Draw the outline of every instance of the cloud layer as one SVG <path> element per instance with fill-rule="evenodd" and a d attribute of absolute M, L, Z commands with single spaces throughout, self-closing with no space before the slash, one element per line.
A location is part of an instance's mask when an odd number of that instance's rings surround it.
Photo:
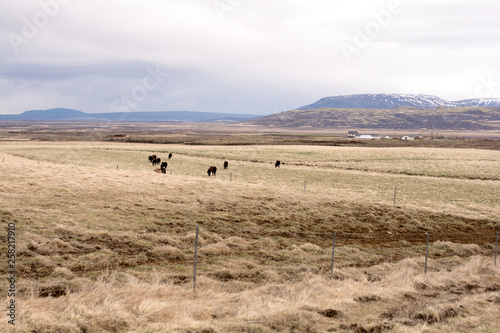
<path fill-rule="evenodd" d="M 311 103 L 324 96 L 361 93 L 417 93 L 432 94 L 448 100 L 482 97 L 500 97 L 500 44 L 495 42 L 500 34 L 500 3 L 488 0 L 470 1 L 362 0 L 350 2 L 336 2 L 329 0 L 297 1 L 289 0 L 168 0 L 105 0 L 28 0 L 4 4 L 0 11 L 0 97 L 2 101 L 0 113 L 19 113 L 26 110 L 65 107 L 91 112 L 180 110 L 218 112 L 269 114 Z"/>

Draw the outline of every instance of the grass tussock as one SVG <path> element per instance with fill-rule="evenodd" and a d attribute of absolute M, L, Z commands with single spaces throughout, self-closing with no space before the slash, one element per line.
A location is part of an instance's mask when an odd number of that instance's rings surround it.
<path fill-rule="evenodd" d="M 21 332 L 40 328 L 38 321 L 45 316 L 51 317 L 42 324 L 45 331 L 78 332 L 84 330 L 99 332 L 114 331 L 199 331 L 210 328 L 217 332 L 231 332 L 234 328 L 270 332 L 323 331 L 327 330 L 348 331 L 360 327 L 369 332 L 373 327 L 384 328 L 386 332 L 418 331 L 427 326 L 432 332 L 440 330 L 451 331 L 462 325 L 468 325 L 470 332 L 483 332 L 485 326 L 491 331 L 498 329 L 500 324 L 496 315 L 499 305 L 495 298 L 499 269 L 487 258 L 475 257 L 470 262 L 459 266 L 452 270 L 444 270 L 426 275 L 413 269 L 416 263 L 411 260 L 364 269 L 354 268 L 334 272 L 343 275 L 343 279 L 331 279 L 327 276 L 307 273 L 295 281 L 269 281 L 257 286 L 241 288 L 233 282 L 233 272 L 221 270 L 211 277 L 200 276 L 198 288 L 194 292 L 190 286 L 176 284 L 163 278 L 157 273 L 153 280 L 147 281 L 131 276 L 120 276 L 112 273 L 102 276 L 95 281 L 83 280 L 77 285 L 61 284 L 32 286 L 36 292 L 27 292 L 23 298 L 23 310 L 19 316 L 19 323 L 13 331 Z M 456 290 L 467 280 L 462 271 L 476 277 L 460 294 Z M 64 292 L 48 295 L 50 287 L 55 290 L 63 286 Z M 378 278 L 370 280 L 366 278 L 367 273 Z M 0 323 L 0 328 L 7 329 L 6 323 Z M 467 287 L 474 292 L 466 292 Z"/>

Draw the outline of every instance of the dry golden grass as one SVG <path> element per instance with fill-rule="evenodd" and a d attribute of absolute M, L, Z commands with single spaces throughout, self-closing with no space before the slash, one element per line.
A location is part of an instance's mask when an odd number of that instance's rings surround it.
<path fill-rule="evenodd" d="M 500 191 L 498 166 L 500 162 L 500 152 L 485 150 L 405 148 L 365 148 L 286 146 L 229 147 L 223 146 L 197 147 L 177 145 L 114 144 L 108 143 L 19 143 L 15 144 L 4 144 L 4 151 L 32 159 L 31 167 L 38 165 L 38 161 L 74 166 L 75 173 L 82 172 L 80 179 L 86 180 L 85 171 L 77 166 L 89 167 L 89 178 L 96 170 L 117 183 L 129 186 L 123 180 L 124 173 L 116 172 L 116 167 L 123 171 L 139 171 L 133 177 L 141 177 L 144 183 L 150 183 L 152 177 L 147 172 L 147 156 L 153 152 L 165 158 L 167 152 L 174 152 L 174 158 L 169 161 L 168 174 L 193 177 L 197 180 L 206 175 L 206 171 L 210 165 L 220 166 L 217 178 L 225 186 L 230 181 L 263 186 L 270 192 L 276 190 L 297 192 L 302 191 L 306 180 L 306 191 L 310 194 L 321 195 L 340 200 L 355 202 L 393 204 L 395 186 L 398 186 L 397 204 L 411 208 L 422 208 L 435 211 L 466 216 L 498 219 L 500 215 L 497 205 Z M 278 159 L 286 164 L 280 169 L 274 169 L 273 164 Z M 229 170 L 221 170 L 224 159 L 230 162 Z M 71 180 L 63 173 L 66 182 Z"/>
<path fill-rule="evenodd" d="M 0 320 L 0 331 L 75 332 L 261 332 L 352 331 L 359 329 L 400 332 L 494 332 L 500 329 L 498 318 L 500 281 L 492 259 L 494 235 L 499 226 L 499 182 L 491 164 L 476 161 L 498 161 L 500 153 L 444 149 L 438 152 L 413 151 L 355 149 L 349 152 L 335 147 L 198 147 L 147 144 L 3 142 L 0 146 L 0 215 L 3 224 L 14 221 L 18 229 L 17 242 L 19 303 L 18 324 L 15 328 Z M 173 152 L 166 175 L 153 173 L 147 158 L 152 152 L 166 158 L 166 152 Z M 192 270 L 196 226 L 200 226 L 197 290 L 192 291 Z M 432 233 L 428 276 L 423 276 L 426 231 Z M 329 275 L 333 232 L 338 233 L 333 280 Z M 424 162 L 405 164 L 404 157 L 429 161 L 437 175 L 425 176 Z M 220 166 L 216 177 L 208 177 L 205 170 L 211 165 Z M 398 204 L 392 205 L 394 186 L 398 184 Z M 279 169 L 273 168 L 276 158 L 286 163 Z M 462 166 L 455 162 L 453 156 L 466 160 Z M 229 160 L 229 170 L 223 170 L 222 161 Z M 477 165 L 485 165 L 471 178 Z M 402 167 L 411 169 L 408 175 L 398 169 Z M 375 159 L 386 160 L 370 167 Z M 394 163 L 398 170 L 387 170 Z M 350 161 L 356 155 L 361 161 Z"/>
<path fill-rule="evenodd" d="M 39 332 L 272 332 L 313 332 L 329 331 L 352 332 L 355 328 L 381 332 L 496 332 L 500 327 L 498 313 L 500 306 L 498 276 L 500 269 L 491 265 L 491 260 L 480 257 L 474 257 L 451 269 L 446 269 L 430 273 L 425 276 L 420 268 L 423 258 L 407 259 L 393 265 L 385 264 L 363 269 L 344 269 L 334 273 L 339 276 L 334 279 L 324 276 L 304 272 L 298 281 L 274 282 L 270 281 L 251 288 L 222 282 L 202 275 L 198 280 L 198 289 L 194 291 L 189 288 L 164 279 L 160 273 L 151 272 L 151 280 L 145 281 L 130 275 L 118 273 L 105 274 L 94 281 L 81 281 L 78 291 L 67 290 L 65 295 L 57 298 L 29 296 L 24 298 L 18 314 L 19 324 L 13 331 L 4 321 L 0 322 L 3 331 L 24 332 L 35 328 Z M 37 291 L 28 288 L 27 295 L 37 295 Z"/>

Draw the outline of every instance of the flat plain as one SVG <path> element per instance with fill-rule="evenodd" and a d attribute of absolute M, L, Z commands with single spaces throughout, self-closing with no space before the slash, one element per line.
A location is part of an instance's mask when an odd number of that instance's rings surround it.
<path fill-rule="evenodd" d="M 321 332 L 499 332 L 500 289 L 499 264 L 494 262 L 496 234 L 500 228 L 500 150 L 490 148 L 496 141 L 488 141 L 489 149 L 415 144 L 395 147 L 309 144 L 257 144 L 225 145 L 224 140 L 234 141 L 235 134 L 221 135 L 215 141 L 222 144 L 164 144 L 98 141 L 0 141 L 0 195 L 2 224 L 16 223 L 18 311 L 16 327 L 9 326 L 6 317 L 0 321 L 1 331 L 24 332 Z M 156 173 L 147 158 L 154 153 L 168 163 L 166 174 Z M 197 255 L 196 289 L 193 277 L 196 227 L 199 231 Z M 218 168 L 216 176 L 208 177 L 207 170 L 212 164 Z M 425 268 L 426 238 L 429 234 L 429 257 Z M 324 135 L 306 140 L 328 141 Z M 8 285 L 3 284 L 0 291 L 6 295 Z M 281 168 L 275 168 L 275 160 L 281 160 Z M 224 161 L 230 162 L 227 171 L 222 166 Z M 7 275 L 6 263 L 1 274 Z M 236 140 L 245 140 L 243 133 Z"/>

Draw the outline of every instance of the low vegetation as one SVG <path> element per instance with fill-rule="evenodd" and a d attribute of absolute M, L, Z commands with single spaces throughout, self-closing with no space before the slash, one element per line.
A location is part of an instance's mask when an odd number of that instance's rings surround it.
<path fill-rule="evenodd" d="M 408 107 L 400 107 L 392 109 L 321 108 L 309 110 L 298 110 L 286 111 L 246 122 L 250 124 L 279 127 L 301 127 L 306 126 L 318 128 L 334 128 L 348 126 L 355 128 L 398 129 L 422 128 L 444 130 L 500 130 L 500 108 L 468 107 L 456 107 L 452 108 L 440 107 L 433 109 L 424 109 Z"/>
<path fill-rule="evenodd" d="M 498 204 L 500 185 L 496 170 L 500 157 L 496 150 L 282 146 L 218 146 L 160 145 L 100 142 L 3 142 L 0 146 L 0 195 L 2 224 L 17 223 L 18 316 L 16 328 L 8 324 L 6 319 L 0 321 L 0 330 L 8 332 L 201 332 L 462 332 L 494 332 L 500 329 L 499 266 L 494 264 L 495 233 L 500 227 Z M 172 151 L 166 174 L 155 173 L 147 158 L 152 153 L 164 158 Z M 197 280 L 193 291 L 193 265 L 197 227 L 199 226 Z M 425 275 L 426 233 L 430 234 L 428 269 Z M 217 177 L 208 177 L 206 173 L 209 165 L 218 165 Z M 333 233 L 336 239 L 333 271 L 331 266 Z M 228 171 L 221 168 L 224 160 L 230 161 Z M 283 163 L 279 169 L 273 166 L 277 158 Z M 0 290 L 5 295 L 7 286 L 2 284 Z M 397 185 L 396 205 L 393 196 Z"/>

